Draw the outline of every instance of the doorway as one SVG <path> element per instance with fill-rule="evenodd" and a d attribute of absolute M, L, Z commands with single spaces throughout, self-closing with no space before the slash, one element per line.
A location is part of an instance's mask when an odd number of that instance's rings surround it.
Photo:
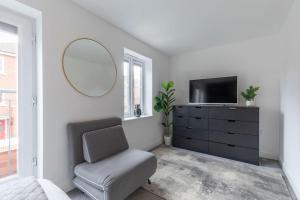
<path fill-rule="evenodd" d="M 32 23 L 30 19 L 0 7 L 0 84 L 0 180 L 6 178 L 17 176 L 31 176 L 36 174 L 36 153 L 37 149 L 36 138 L 36 117 L 35 78 L 36 80 L 35 71 L 34 54 L 35 44 Z"/>
<path fill-rule="evenodd" d="M 4 23 L 0 21 L 0 178 L 9 176 L 17 173 L 17 156 L 18 144 L 17 121 L 17 113 L 18 109 L 17 104 L 17 61 L 18 41 L 17 28 Z"/>

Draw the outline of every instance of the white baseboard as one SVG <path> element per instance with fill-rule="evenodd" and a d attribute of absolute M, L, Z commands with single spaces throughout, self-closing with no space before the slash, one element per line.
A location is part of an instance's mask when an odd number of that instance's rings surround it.
<path fill-rule="evenodd" d="M 289 173 L 284 164 L 285 163 L 281 163 L 282 167 L 282 171 L 283 170 L 285 175 L 289 182 L 291 187 L 292 187 L 293 191 L 297 198 L 298 199 L 300 199 L 300 190 L 297 190 L 296 188 L 296 184 L 294 179 Z"/>
<path fill-rule="evenodd" d="M 71 191 L 76 188 L 73 183 L 66 182 L 62 184 L 64 185 L 61 186 L 61 189 L 67 193 Z"/>
<path fill-rule="evenodd" d="M 270 153 L 262 152 L 260 151 L 259 153 L 260 157 L 274 160 L 279 160 L 279 159 L 278 155 L 275 155 Z"/>
<path fill-rule="evenodd" d="M 163 141 L 161 140 L 159 141 L 158 141 L 150 145 L 147 145 L 147 146 L 143 148 L 143 150 L 148 151 L 150 151 L 156 148 L 162 144 L 163 144 Z"/>

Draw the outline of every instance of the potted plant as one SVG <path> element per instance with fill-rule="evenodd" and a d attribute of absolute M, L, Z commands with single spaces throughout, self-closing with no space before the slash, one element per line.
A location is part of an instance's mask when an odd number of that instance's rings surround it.
<path fill-rule="evenodd" d="M 244 98 L 246 101 L 246 106 L 254 106 L 255 104 L 255 100 L 254 102 L 256 95 L 257 97 L 257 93 L 260 88 L 258 87 L 252 86 L 252 85 L 247 89 L 245 89 L 247 90 L 241 93 L 242 97 L 244 97 Z"/>
<path fill-rule="evenodd" d="M 173 123 L 171 121 L 170 116 L 172 112 L 173 108 L 173 104 L 175 101 L 175 96 L 174 98 L 175 93 L 174 84 L 173 80 L 168 82 L 163 82 L 161 85 L 161 89 L 158 96 L 155 97 L 155 101 L 154 110 L 157 112 L 162 112 L 163 114 L 163 118 L 162 125 L 164 128 L 164 141 L 167 146 L 171 146 L 171 132 L 170 130 Z"/>

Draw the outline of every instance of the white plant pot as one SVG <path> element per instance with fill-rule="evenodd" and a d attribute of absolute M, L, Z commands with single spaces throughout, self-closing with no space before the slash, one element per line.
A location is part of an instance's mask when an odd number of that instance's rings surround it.
<path fill-rule="evenodd" d="M 246 101 L 246 106 L 248 107 L 255 106 L 255 101 L 251 100 L 253 101 Z"/>
<path fill-rule="evenodd" d="M 164 136 L 164 142 L 166 146 L 171 146 L 171 139 L 173 138 L 166 136 Z"/>

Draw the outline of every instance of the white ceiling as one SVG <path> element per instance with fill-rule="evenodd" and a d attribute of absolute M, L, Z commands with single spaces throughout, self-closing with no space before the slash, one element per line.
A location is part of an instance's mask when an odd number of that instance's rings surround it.
<path fill-rule="evenodd" d="M 155 48 L 169 55 L 173 55 L 189 51 L 201 49 L 233 42 L 240 41 L 256 37 L 273 34 L 278 32 L 285 19 L 294 0 L 72 0 L 76 3 L 137 38 Z"/>

